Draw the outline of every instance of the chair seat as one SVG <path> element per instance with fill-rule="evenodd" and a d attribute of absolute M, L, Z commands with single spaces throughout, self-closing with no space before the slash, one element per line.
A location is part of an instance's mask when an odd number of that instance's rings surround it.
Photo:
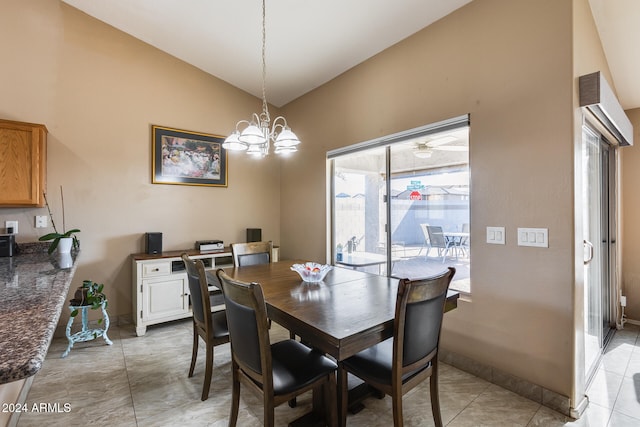
<path fill-rule="evenodd" d="M 342 362 L 349 372 L 363 379 L 368 379 L 383 384 L 391 385 L 392 379 L 393 349 L 393 337 L 364 350 L 347 359 Z M 427 367 L 406 373 L 401 380 L 404 382 L 411 377 Z"/>
<path fill-rule="evenodd" d="M 228 331 L 226 313 L 223 311 L 212 312 L 213 327 L 211 332 L 213 336 L 211 337 L 217 339 L 226 337 L 230 336 Z"/>
<path fill-rule="evenodd" d="M 310 384 L 316 380 L 335 371 L 337 367 L 336 363 L 319 352 L 308 347 L 295 340 L 284 340 L 271 345 L 274 394 L 277 395 L 286 394 L 302 388 Z"/>

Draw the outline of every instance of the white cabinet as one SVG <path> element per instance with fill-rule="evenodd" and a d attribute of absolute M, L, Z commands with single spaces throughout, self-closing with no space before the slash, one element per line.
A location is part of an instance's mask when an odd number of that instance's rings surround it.
<path fill-rule="evenodd" d="M 232 254 L 227 247 L 223 252 L 208 253 L 192 250 L 165 252 L 158 254 L 133 254 L 132 259 L 133 281 L 133 302 L 134 320 L 137 336 L 145 335 L 147 326 L 151 325 L 184 318 L 191 316 L 190 296 L 187 276 L 181 254 L 186 252 L 192 259 L 201 259 L 207 269 L 233 267 Z M 221 292 L 216 286 L 210 286 L 210 292 L 212 303 L 212 310 L 218 310 L 223 309 Z"/>

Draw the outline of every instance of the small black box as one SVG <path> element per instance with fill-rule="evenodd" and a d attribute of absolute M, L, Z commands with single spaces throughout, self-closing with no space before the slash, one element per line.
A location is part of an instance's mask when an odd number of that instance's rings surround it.
<path fill-rule="evenodd" d="M 145 235 L 145 250 L 147 254 L 157 254 L 162 253 L 162 233 L 158 232 L 147 232 Z"/>
<path fill-rule="evenodd" d="M 262 241 L 261 230 L 260 228 L 246 228 L 247 236 L 246 242 L 258 242 Z"/>
<path fill-rule="evenodd" d="M 15 234 L 7 234 L 5 235 L 0 235 L 0 257 L 12 257 L 14 254 L 15 238 Z"/>

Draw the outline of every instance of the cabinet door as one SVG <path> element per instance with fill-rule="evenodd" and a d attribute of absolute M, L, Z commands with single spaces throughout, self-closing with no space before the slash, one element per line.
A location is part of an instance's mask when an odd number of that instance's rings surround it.
<path fill-rule="evenodd" d="M 150 321 L 183 317 L 188 311 L 187 297 L 185 295 L 186 275 L 172 275 L 151 279 L 143 280 L 143 321 Z"/>
<path fill-rule="evenodd" d="M 45 191 L 46 165 L 46 126 L 34 124 L 0 120 L 0 172 L 0 189 L 0 206 L 35 206 L 40 207 L 44 206 L 43 192 Z"/>

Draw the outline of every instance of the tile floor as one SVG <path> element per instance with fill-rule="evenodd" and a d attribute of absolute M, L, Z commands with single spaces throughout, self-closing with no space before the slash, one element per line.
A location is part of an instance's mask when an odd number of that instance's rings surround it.
<path fill-rule="evenodd" d="M 42 368 L 35 378 L 27 399 L 28 408 L 35 403 L 46 403 L 59 411 L 22 413 L 17 427 L 42 426 L 141 426 L 226 426 L 229 412 L 230 394 L 229 368 L 230 354 L 228 344 L 216 348 L 214 373 L 209 400 L 202 402 L 200 398 L 203 376 L 203 356 L 199 358 L 194 377 L 187 378 L 191 349 L 191 328 L 190 319 L 149 328 L 145 337 L 136 337 L 131 325 L 112 328 L 109 332 L 114 345 L 106 346 L 102 340 L 77 344 L 66 359 L 59 358 L 66 347 L 66 338 L 55 338 Z M 449 365 L 442 364 L 440 388 L 440 395 L 443 420 L 447 426 L 568 426 L 611 427 L 640 426 L 640 328 L 628 325 L 613 338 L 589 392 L 591 404 L 581 419 L 574 421 L 552 410 Z M 428 393 L 428 382 L 405 395 L 405 426 L 433 426 Z M 380 400 L 373 398 L 365 401 L 366 408 L 356 415 L 348 415 L 348 426 L 387 427 L 393 424 L 390 398 Z M 260 426 L 262 419 L 261 402 L 249 391 L 242 393 L 238 426 Z M 310 395 L 303 395 L 293 410 L 285 404 L 276 409 L 276 425 L 284 425 L 310 409 Z M 287 338 L 287 331 L 275 325 L 272 331 L 275 340 Z"/>

